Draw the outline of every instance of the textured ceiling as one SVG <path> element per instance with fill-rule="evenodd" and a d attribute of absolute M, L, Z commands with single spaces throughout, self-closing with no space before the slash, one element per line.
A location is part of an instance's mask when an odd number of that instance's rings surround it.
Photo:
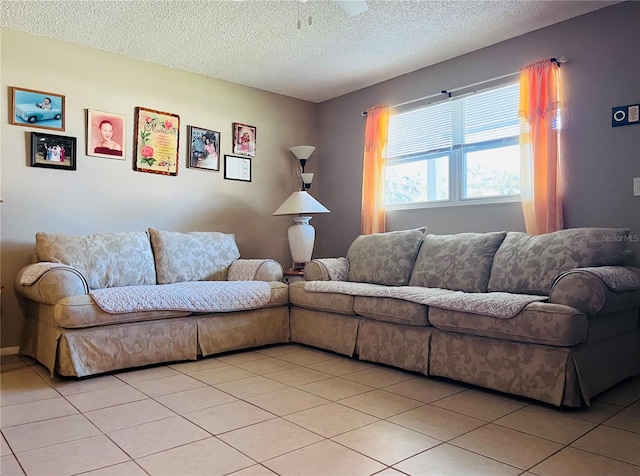
<path fill-rule="evenodd" d="M 350 17 L 331 0 L 310 0 L 306 2 L 271 0 L 227 0 L 221 1 L 189 0 L 76 0 L 72 1 L 0 0 L 0 23 L 3 27 L 79 44 L 163 65 L 314 102 L 321 102 L 377 83 L 618 2 L 604 1 L 570 1 L 488 0 L 409 1 L 369 0 L 369 11 Z M 299 17 L 302 21 L 301 29 L 295 27 Z M 308 15 L 312 17 L 312 25 L 307 24 Z"/>

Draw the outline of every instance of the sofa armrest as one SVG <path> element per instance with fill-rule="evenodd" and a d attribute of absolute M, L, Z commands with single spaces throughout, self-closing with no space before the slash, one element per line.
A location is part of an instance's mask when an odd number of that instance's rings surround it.
<path fill-rule="evenodd" d="M 304 276 L 306 281 L 346 281 L 348 277 L 349 267 L 349 262 L 347 258 L 342 257 L 338 258 L 333 258 L 315 259 L 306 264 L 304 271 Z"/>
<path fill-rule="evenodd" d="M 282 281 L 283 277 L 283 268 L 279 263 L 271 259 L 239 259 L 230 265 L 228 276 L 228 281 Z"/>
<path fill-rule="evenodd" d="M 628 289 L 620 291 L 615 291 L 605 283 L 602 277 L 595 274 L 588 268 L 577 268 L 560 275 L 553 283 L 549 297 L 549 302 L 556 304 L 563 304 L 574 308 L 588 316 L 608 314 L 629 309 L 640 307 L 640 289 Z M 618 272 L 633 273 L 640 279 L 640 269 L 632 267 L 605 267 L 612 269 L 604 270 L 606 275 L 608 271 L 612 273 Z"/>
<path fill-rule="evenodd" d="M 30 300 L 47 304 L 54 304 L 61 299 L 67 297 L 77 295 L 83 295 L 89 293 L 89 287 L 86 278 L 75 268 L 54 263 L 37 263 L 28 265 L 20 270 L 16 277 L 14 286 L 17 293 Z"/>

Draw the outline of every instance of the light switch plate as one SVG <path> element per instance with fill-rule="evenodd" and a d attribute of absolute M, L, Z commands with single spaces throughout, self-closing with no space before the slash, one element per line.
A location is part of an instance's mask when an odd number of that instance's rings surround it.
<path fill-rule="evenodd" d="M 640 178 L 635 178 L 633 179 L 634 191 L 634 196 L 640 196 Z"/>

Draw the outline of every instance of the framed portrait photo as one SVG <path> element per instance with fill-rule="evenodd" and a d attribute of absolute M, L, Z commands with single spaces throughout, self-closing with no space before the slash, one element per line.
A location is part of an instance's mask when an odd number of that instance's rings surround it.
<path fill-rule="evenodd" d="M 215 131 L 193 126 L 188 126 L 188 143 L 187 164 L 189 168 L 216 171 L 220 171 L 220 132 Z"/>
<path fill-rule="evenodd" d="M 65 96 L 59 94 L 15 87 L 11 87 L 11 124 L 15 125 L 64 131 L 65 129 Z"/>
<path fill-rule="evenodd" d="M 137 107 L 135 117 L 135 128 L 134 141 L 135 145 L 134 164 L 134 170 L 144 172 L 176 176 L 178 172 L 178 161 L 180 120 L 179 115 L 141 107 Z"/>
<path fill-rule="evenodd" d="M 87 109 L 87 155 L 91 156 L 123 160 L 125 159 L 125 144 L 126 116 L 95 110 Z"/>
<path fill-rule="evenodd" d="M 225 155 L 224 158 L 225 163 L 224 168 L 224 179 L 248 182 L 251 182 L 252 177 L 251 168 L 251 158 L 245 157 L 241 157 L 230 155 Z"/>
<path fill-rule="evenodd" d="M 255 157 L 256 145 L 256 127 L 238 123 L 233 123 L 233 153 L 235 154 Z"/>
<path fill-rule="evenodd" d="M 77 155 L 76 144 L 76 138 L 64 136 L 34 132 L 31 132 L 31 140 L 30 163 L 31 167 L 36 167 L 53 168 L 65 170 L 76 170 L 76 159 Z"/>

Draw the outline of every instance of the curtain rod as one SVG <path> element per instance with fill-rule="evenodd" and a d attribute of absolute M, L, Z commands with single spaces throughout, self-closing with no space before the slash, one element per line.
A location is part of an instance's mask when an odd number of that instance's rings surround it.
<path fill-rule="evenodd" d="M 518 72 L 514 72 L 490 79 L 471 84 L 453 89 L 449 90 L 443 90 L 439 93 L 434 94 L 411 100 L 391 106 L 389 108 L 394 108 L 421 101 L 438 97 L 444 94 L 451 98 L 453 93 L 457 91 L 504 79 L 520 74 Z M 548 60 L 551 62 L 555 62 L 559 66 L 563 63 L 567 63 L 567 59 L 563 56 L 558 59 L 553 57 Z M 361 116 L 367 116 L 367 111 L 362 111 Z"/>

